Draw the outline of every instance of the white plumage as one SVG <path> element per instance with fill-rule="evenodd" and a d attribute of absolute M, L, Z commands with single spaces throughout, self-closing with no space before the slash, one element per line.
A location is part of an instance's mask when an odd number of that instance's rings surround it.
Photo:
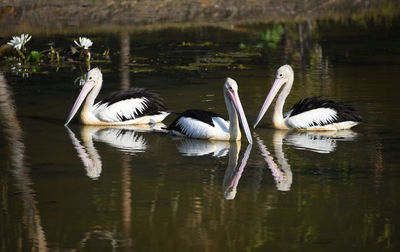
<path fill-rule="evenodd" d="M 312 127 L 312 125 L 324 125 L 332 123 L 336 118 L 337 114 L 338 113 L 334 110 L 329 108 L 320 108 L 316 109 L 310 110 L 294 116 L 293 117 L 289 116 L 285 119 L 285 123 L 291 128 L 299 128 L 299 129 Z"/>
<path fill-rule="evenodd" d="M 108 106 L 108 103 L 102 104 L 100 102 L 95 105 L 93 112 L 100 120 L 108 122 L 122 121 L 121 119 L 122 117 L 126 118 L 135 119 L 146 110 L 146 105 L 149 101 L 145 98 L 130 98 L 132 99 L 123 100 Z"/>
<path fill-rule="evenodd" d="M 220 136 L 220 138 L 229 138 L 229 122 L 224 120 L 223 118 L 217 117 L 212 117 L 212 121 L 214 126 L 207 124 L 197 119 L 188 117 L 182 117 L 178 119 L 177 124 L 182 128 L 181 132 L 174 131 L 173 129 L 172 133 L 177 135 L 182 134 L 189 137 L 203 139 L 211 139 L 217 137 L 215 136 Z"/>

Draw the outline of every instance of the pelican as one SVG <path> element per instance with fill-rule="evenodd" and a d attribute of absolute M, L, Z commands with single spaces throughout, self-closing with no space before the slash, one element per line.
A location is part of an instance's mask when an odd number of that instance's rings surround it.
<path fill-rule="evenodd" d="M 84 85 L 69 114 L 65 126 L 70 122 L 84 101 L 85 101 L 80 117 L 83 124 L 88 125 L 122 125 L 143 124 L 156 123 L 160 122 L 169 114 L 162 100 L 157 94 L 138 88 L 134 88 L 122 91 L 118 91 L 113 93 L 107 98 L 95 104 L 93 104 L 102 86 L 103 79 L 101 71 L 97 68 L 94 68 L 87 73 Z"/>
<path fill-rule="evenodd" d="M 254 128 L 255 128 L 267 110 L 280 89 L 283 88 L 277 99 L 273 115 L 273 124 L 275 128 L 280 129 L 291 129 L 289 128 L 304 130 L 320 130 L 333 131 L 348 129 L 358 124 L 363 121 L 360 115 L 356 112 L 354 108 L 341 102 L 336 102 L 329 100 L 321 99 L 317 97 L 311 97 L 303 99 L 294 105 L 291 110 L 284 115 L 282 113 L 284 103 L 292 87 L 294 79 L 294 75 L 292 67 L 289 65 L 283 65 L 277 70 L 275 80 L 271 89 L 258 115 L 254 124 Z"/>
<path fill-rule="evenodd" d="M 227 78 L 224 84 L 223 91 L 225 101 L 229 116 L 229 121 L 225 120 L 222 116 L 210 111 L 196 110 L 187 110 L 179 115 L 167 128 L 173 136 L 181 136 L 202 139 L 216 140 L 233 141 L 237 141 L 241 139 L 241 133 L 239 125 L 238 114 L 248 141 L 252 144 L 252 140 L 249 127 L 238 94 L 238 86 L 235 80 Z"/>

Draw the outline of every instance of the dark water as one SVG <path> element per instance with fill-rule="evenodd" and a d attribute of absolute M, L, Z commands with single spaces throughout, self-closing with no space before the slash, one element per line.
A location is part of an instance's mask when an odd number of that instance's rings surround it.
<path fill-rule="evenodd" d="M 295 72 L 295 83 L 286 105 L 286 110 L 303 96 L 322 95 L 336 100 L 351 101 L 367 122 L 349 131 L 333 133 L 315 133 L 278 131 L 271 127 L 271 111 L 253 132 L 254 144 L 249 147 L 245 138 L 237 143 L 176 139 L 152 129 L 129 127 L 123 129 L 86 127 L 73 123 L 67 128 L 62 125 L 80 89 L 73 81 L 85 71 L 85 65 L 67 63 L 57 66 L 45 64 L 27 71 L 29 76 L 22 77 L 20 68 L 3 64 L 0 76 L 0 115 L 1 251 L 43 250 L 138 251 L 232 251 L 265 250 L 288 251 L 354 250 L 361 251 L 399 251 L 400 207 L 400 171 L 398 79 L 400 61 L 398 21 L 369 21 L 365 23 L 345 22 L 322 22 L 276 25 L 261 25 L 229 29 L 209 27 L 168 28 L 152 31 L 133 31 L 121 34 L 88 34 L 94 41 L 93 51 L 98 53 L 110 47 L 111 61 L 95 61 L 90 65 L 102 67 L 105 82 L 100 98 L 115 90 L 131 87 L 144 87 L 158 92 L 173 112 L 190 108 L 209 109 L 227 116 L 222 93 L 224 78 L 229 76 L 237 80 L 241 99 L 249 122 L 253 122 L 272 83 L 276 69 L 283 63 L 291 63 Z M 47 42 L 56 42 L 57 46 L 66 47 L 81 34 L 34 36 L 30 45 L 44 51 Z M 164 123 L 173 121 L 172 114 Z"/>

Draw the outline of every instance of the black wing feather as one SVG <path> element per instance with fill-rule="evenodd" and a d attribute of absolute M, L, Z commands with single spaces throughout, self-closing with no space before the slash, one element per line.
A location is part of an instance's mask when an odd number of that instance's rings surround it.
<path fill-rule="evenodd" d="M 294 105 L 291 110 L 293 110 L 290 116 L 294 116 L 301 113 L 315 109 L 322 108 L 330 108 L 336 110 L 337 114 L 335 121 L 336 122 L 352 121 L 357 122 L 363 122 L 362 117 L 357 113 L 357 109 L 349 105 L 342 102 L 335 102 L 331 100 L 327 99 L 323 99 L 319 96 L 315 96 L 313 97 L 309 97 L 301 100 Z M 318 126 L 317 124 L 312 126 Z"/>
<path fill-rule="evenodd" d="M 226 120 L 225 118 L 224 118 L 220 115 L 211 111 L 207 111 L 195 109 L 190 109 L 178 114 L 180 115 L 167 127 L 167 130 L 174 130 L 180 132 L 182 132 L 182 128 L 178 123 L 179 119 L 183 117 L 187 117 L 199 120 L 210 125 L 214 127 L 214 124 L 212 120 L 212 117 L 220 117 Z"/>
<path fill-rule="evenodd" d="M 125 100 L 137 98 L 146 98 L 147 100 L 144 105 L 146 109 L 141 112 L 139 111 L 130 117 L 127 117 L 123 115 L 117 115 L 121 121 L 125 121 L 148 115 L 154 115 L 159 114 L 164 111 L 167 111 L 167 108 L 162 99 L 158 94 L 148 91 L 143 88 L 131 88 L 127 90 L 118 91 L 111 93 L 108 97 L 103 100 L 99 102 L 99 105 L 103 104 L 107 104 L 109 106 L 120 101 Z"/>

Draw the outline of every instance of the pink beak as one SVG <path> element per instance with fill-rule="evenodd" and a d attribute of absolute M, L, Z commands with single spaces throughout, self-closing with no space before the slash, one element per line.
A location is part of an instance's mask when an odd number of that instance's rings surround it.
<path fill-rule="evenodd" d="M 250 144 L 252 144 L 252 139 L 250 131 L 248 124 L 243 108 L 239 97 L 237 93 L 238 92 L 229 92 L 229 95 L 233 103 L 235 108 L 239 115 L 243 129 L 246 135 L 247 139 Z"/>
<path fill-rule="evenodd" d="M 72 119 L 82 104 L 86 97 L 95 85 L 95 82 L 93 81 L 89 81 L 85 83 L 81 91 L 72 108 L 67 118 L 65 125 L 67 125 Z"/>
<path fill-rule="evenodd" d="M 264 114 L 265 114 L 272 102 L 274 98 L 280 89 L 288 80 L 289 79 L 283 78 L 276 78 L 270 91 L 259 113 L 254 124 L 253 128 L 256 128 L 257 125 L 262 118 Z"/>

